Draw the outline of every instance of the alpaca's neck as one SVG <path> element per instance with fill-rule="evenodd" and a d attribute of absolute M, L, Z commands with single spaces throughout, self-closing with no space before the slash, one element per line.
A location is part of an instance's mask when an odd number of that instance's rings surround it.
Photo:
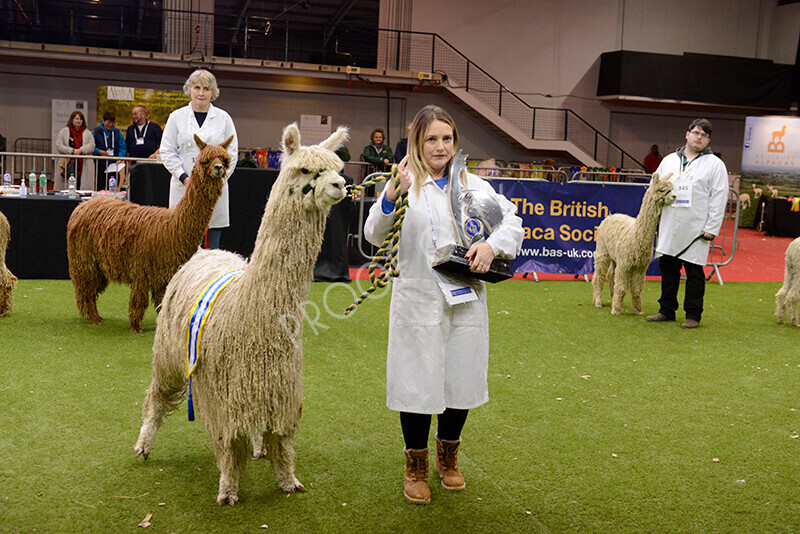
<path fill-rule="evenodd" d="M 193 174 L 183 196 L 175 206 L 173 219 L 175 226 L 184 232 L 204 231 L 210 220 L 217 201 L 222 193 L 222 183 L 217 180 L 207 180 Z"/>
<path fill-rule="evenodd" d="M 635 220 L 635 240 L 638 242 L 652 242 L 658 225 L 663 207 L 651 201 L 646 197 Z"/>
<path fill-rule="evenodd" d="M 295 198 L 274 189 L 266 206 L 256 240 L 255 247 L 242 282 L 243 286 L 251 286 L 244 292 L 250 295 L 247 300 L 258 307 L 267 305 L 293 315 L 307 296 L 313 275 L 313 268 L 320 249 L 328 210 L 304 210 Z"/>

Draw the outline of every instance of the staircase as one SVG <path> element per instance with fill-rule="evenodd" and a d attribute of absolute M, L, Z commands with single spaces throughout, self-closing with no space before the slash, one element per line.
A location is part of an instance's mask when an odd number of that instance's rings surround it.
<path fill-rule="evenodd" d="M 615 167 L 619 169 L 644 169 L 641 163 L 569 109 L 532 107 L 467 58 L 437 34 L 379 29 L 378 44 L 378 68 L 427 73 L 437 73 L 446 78 L 443 86 L 459 106 L 490 130 L 510 143 L 535 151 L 563 157 L 589 167 Z"/>

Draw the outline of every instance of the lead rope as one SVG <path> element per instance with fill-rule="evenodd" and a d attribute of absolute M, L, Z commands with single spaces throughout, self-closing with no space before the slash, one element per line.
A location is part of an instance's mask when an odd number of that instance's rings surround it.
<path fill-rule="evenodd" d="M 395 204 L 393 225 L 370 264 L 368 270 L 371 286 L 355 301 L 345 310 L 344 315 L 348 315 L 372 293 L 377 289 L 385 287 L 393 277 L 398 277 L 397 261 L 399 240 L 402 225 L 408 204 L 408 193 L 401 193 L 401 184 L 397 178 L 397 165 L 393 165 L 391 173 L 374 173 L 366 177 L 365 181 L 358 185 L 351 186 L 349 191 L 361 191 L 367 187 L 384 181 L 393 177 L 395 184 Z M 376 274 L 376 269 L 380 270 L 380 275 Z M 390 254 L 384 256 L 388 249 Z"/>

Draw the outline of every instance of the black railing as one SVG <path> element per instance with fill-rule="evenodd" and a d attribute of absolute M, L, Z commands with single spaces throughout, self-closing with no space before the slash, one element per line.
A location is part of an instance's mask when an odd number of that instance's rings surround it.
<path fill-rule="evenodd" d="M 643 168 L 642 164 L 571 110 L 531 106 L 438 35 L 430 33 L 301 23 L 246 15 L 238 17 L 195 11 L 177 11 L 150 7 L 88 2 L 41 0 L 31 3 L 31 11 L 22 10 L 26 2 L 4 3 L 0 21 L 0 39 L 18 41 L 163 52 L 172 54 L 248 58 L 276 61 L 355 66 L 401 71 L 442 73 L 451 89 L 462 89 L 485 104 L 495 113 L 534 140 L 562 140 L 571 142 L 602 166 L 622 169 Z"/>

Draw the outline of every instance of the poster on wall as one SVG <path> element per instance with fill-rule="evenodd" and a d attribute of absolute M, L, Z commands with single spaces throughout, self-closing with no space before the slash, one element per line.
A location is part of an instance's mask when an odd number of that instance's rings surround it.
<path fill-rule="evenodd" d="M 517 214 L 522 220 L 524 238 L 520 252 L 511 263 L 513 272 L 533 272 L 584 275 L 593 273 L 597 229 L 604 218 L 613 213 L 623 213 L 636 217 L 647 187 L 642 185 L 591 183 L 567 183 L 496 178 L 489 183 L 517 207 Z M 646 274 L 659 275 L 657 261 L 653 259 Z"/>
<path fill-rule="evenodd" d="M 789 202 L 800 195 L 800 118 L 777 116 L 773 117 L 746 117 L 742 158 L 742 173 L 739 190 L 742 207 L 738 226 L 762 229 L 763 223 L 764 204 L 770 199 L 779 199 Z"/>
<path fill-rule="evenodd" d="M 53 99 L 51 102 L 51 153 L 58 154 L 56 143 L 57 136 L 60 130 L 67 126 L 70 115 L 75 111 L 81 111 L 87 121 L 89 121 L 88 114 L 88 101 L 84 100 L 75 100 Z M 86 126 L 91 129 L 92 128 L 88 123 Z"/>
<path fill-rule="evenodd" d="M 302 138 L 303 145 L 319 144 L 330 136 L 332 129 L 332 117 L 324 115 L 307 115 L 302 113 L 299 128 Z"/>
<path fill-rule="evenodd" d="M 92 129 L 97 126 L 102 119 L 102 115 L 106 112 L 114 113 L 117 127 L 123 132 L 132 124 L 131 111 L 134 106 L 140 104 L 146 105 L 150 112 L 149 119 L 163 128 L 171 112 L 188 104 L 189 98 L 180 90 L 161 90 L 142 88 L 111 86 L 97 86 L 97 116 L 90 125 Z"/>

